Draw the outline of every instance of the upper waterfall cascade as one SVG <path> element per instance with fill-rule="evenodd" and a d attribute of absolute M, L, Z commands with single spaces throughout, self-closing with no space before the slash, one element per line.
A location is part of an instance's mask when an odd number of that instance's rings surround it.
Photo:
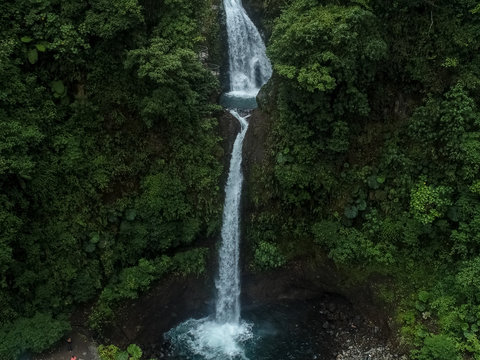
<path fill-rule="evenodd" d="M 272 69 L 271 64 L 266 55 L 266 48 L 258 30 L 248 16 L 242 5 L 241 0 L 224 0 L 224 6 L 226 15 L 229 55 L 229 67 L 230 95 L 245 97 L 255 97 L 261 86 L 265 84 L 272 75 Z"/>

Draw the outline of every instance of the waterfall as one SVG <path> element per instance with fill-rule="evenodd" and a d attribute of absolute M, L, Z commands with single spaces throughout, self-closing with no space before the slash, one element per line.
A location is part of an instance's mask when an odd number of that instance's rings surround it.
<path fill-rule="evenodd" d="M 255 97 L 262 85 L 266 83 L 271 76 L 272 70 L 270 62 L 266 55 L 266 48 L 258 30 L 248 16 L 242 5 L 241 0 L 224 0 L 224 6 L 226 14 L 227 33 L 228 37 L 230 93 L 232 95 L 246 97 Z"/>
<path fill-rule="evenodd" d="M 242 129 L 236 138 L 233 148 L 228 178 L 225 190 L 225 200 L 223 214 L 223 223 L 221 233 L 222 243 L 219 254 L 219 276 L 216 283 L 218 294 L 216 308 L 216 320 L 221 323 L 229 322 L 238 324 L 240 316 L 240 303 L 239 299 L 240 291 L 239 262 L 240 218 L 240 204 L 242 188 L 243 176 L 241 169 L 242 155 L 242 146 L 245 135 L 248 128 L 248 124 L 245 117 L 241 117 L 235 110 L 230 111 L 239 120 Z"/>
<path fill-rule="evenodd" d="M 239 121 L 241 129 L 234 142 L 225 192 L 225 198 L 219 255 L 219 268 L 216 283 L 217 294 L 215 315 L 197 320 L 193 319 L 187 320 L 165 334 L 165 338 L 172 344 L 176 355 L 184 359 L 247 359 L 243 345 L 252 341 L 253 335 L 252 329 L 253 325 L 240 319 L 240 270 L 239 266 L 240 248 L 240 203 L 242 191 L 243 176 L 241 170 L 243 141 L 248 128 L 248 111 L 256 107 L 255 98 L 261 86 L 265 84 L 272 74 L 271 65 L 265 53 L 265 46 L 259 33 L 242 6 L 241 0 L 223 0 L 226 14 L 229 51 L 229 65 L 230 91 L 224 96 L 230 100 L 223 102 L 225 107 L 230 108 L 230 113 Z M 239 115 L 239 109 L 243 110 L 244 116 Z"/>

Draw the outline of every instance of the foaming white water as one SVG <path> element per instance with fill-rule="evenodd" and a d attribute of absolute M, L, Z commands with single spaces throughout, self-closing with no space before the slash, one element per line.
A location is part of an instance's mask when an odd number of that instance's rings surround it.
<path fill-rule="evenodd" d="M 238 119 L 241 126 L 241 130 L 234 143 L 227 183 L 225 189 L 225 200 L 223 214 L 223 221 L 221 233 L 222 239 L 222 244 L 219 253 L 219 274 L 216 284 L 218 293 L 216 305 L 216 320 L 220 323 L 238 323 L 240 318 L 240 302 L 239 298 L 240 294 L 239 257 L 240 223 L 240 204 L 243 180 L 243 175 L 241 170 L 243 141 L 248 127 L 248 123 L 245 117 L 241 117 L 236 111 L 230 110 L 231 114 Z"/>
<path fill-rule="evenodd" d="M 224 96 L 232 98 L 239 98 L 244 99 L 253 98 L 257 95 L 258 91 L 258 89 L 253 90 L 255 91 L 232 91 L 225 93 L 224 92 Z"/>
<path fill-rule="evenodd" d="M 266 83 L 271 76 L 272 72 L 271 64 L 266 55 L 266 49 L 263 41 L 257 29 L 247 14 L 242 5 L 241 0 L 224 0 L 224 6 L 226 14 L 226 18 L 229 52 L 230 91 L 239 91 L 257 94 L 261 86 Z"/>
<path fill-rule="evenodd" d="M 208 318 L 198 320 L 190 319 L 171 330 L 165 335 L 176 349 L 181 349 L 179 355 L 189 359 L 194 359 L 198 358 L 203 359 L 230 360 L 234 359 L 248 360 L 244 352 L 242 345 L 253 338 L 252 325 L 242 321 L 238 324 L 228 323 L 221 324 Z"/>

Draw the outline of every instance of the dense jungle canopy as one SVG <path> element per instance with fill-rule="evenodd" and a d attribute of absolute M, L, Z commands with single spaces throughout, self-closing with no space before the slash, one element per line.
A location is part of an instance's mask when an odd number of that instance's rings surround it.
<path fill-rule="evenodd" d="M 127 299 L 135 299 L 155 281 L 167 275 L 202 275 L 213 254 L 221 223 L 224 152 L 218 127 L 220 83 L 211 68 L 222 63 L 222 11 L 220 0 L 7 0 L 0 2 L 0 359 L 15 359 L 24 352 L 40 352 L 52 346 L 70 330 L 69 315 L 81 306 L 89 309 L 88 326 L 98 334 L 114 318 L 116 307 Z M 262 28 L 275 73 L 258 98 L 267 130 L 264 155 L 248 172 L 247 214 L 244 222 L 247 269 L 259 272 L 286 266 L 295 261 L 313 272 L 317 263 L 329 259 L 355 283 L 372 281 L 372 274 L 380 275 L 376 296 L 393 306 L 398 342 L 416 360 L 480 359 L 480 3 L 476 0 L 244 0 Z"/>

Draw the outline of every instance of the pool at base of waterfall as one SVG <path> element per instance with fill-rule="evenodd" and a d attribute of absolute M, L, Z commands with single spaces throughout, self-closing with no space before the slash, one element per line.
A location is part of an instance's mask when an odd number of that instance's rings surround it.
<path fill-rule="evenodd" d="M 169 343 L 171 347 L 171 352 L 170 357 L 176 359 L 216 359 L 220 360 L 227 359 L 247 359 L 245 349 L 249 347 L 249 343 L 254 343 L 254 336 L 252 330 L 252 324 L 242 320 L 239 324 L 227 323 L 222 324 L 208 318 L 198 320 L 194 319 L 187 320 L 165 334 L 165 338 Z"/>
<path fill-rule="evenodd" d="M 220 98 L 220 103 L 224 108 L 228 109 L 249 110 L 257 108 L 256 96 L 258 92 L 258 89 L 252 92 L 236 91 L 227 92 L 222 94 Z"/>
<path fill-rule="evenodd" d="M 353 338 L 354 333 L 363 326 L 359 324 L 354 325 L 354 319 L 347 316 L 341 318 L 346 311 L 341 307 L 337 307 L 330 312 L 328 303 L 313 301 L 287 301 L 278 303 L 245 308 L 242 313 L 242 320 L 239 325 L 229 324 L 217 324 L 214 320 L 206 318 L 198 320 L 187 320 L 165 334 L 165 338 L 170 346 L 166 359 L 185 360 L 305 360 L 311 359 L 324 360 L 334 360 L 336 356 L 335 350 L 339 347 L 338 342 L 345 342 L 346 337 Z"/>

